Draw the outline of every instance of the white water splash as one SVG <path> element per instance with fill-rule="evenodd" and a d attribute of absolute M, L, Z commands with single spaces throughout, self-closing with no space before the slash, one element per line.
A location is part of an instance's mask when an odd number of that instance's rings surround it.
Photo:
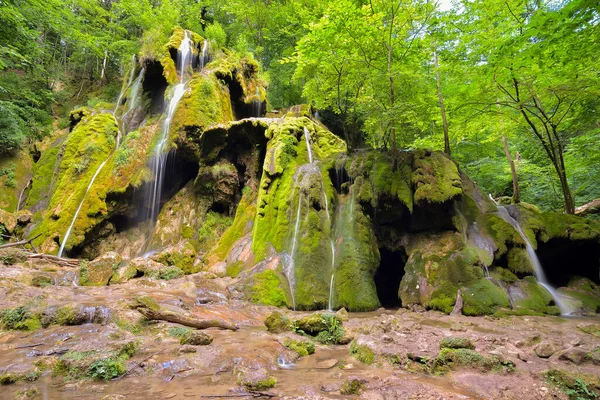
<path fill-rule="evenodd" d="M 141 100 L 142 88 L 142 83 L 144 79 L 145 73 L 145 68 L 142 68 L 136 79 L 132 84 L 128 100 L 127 101 L 127 107 L 125 113 L 122 115 L 121 120 L 124 121 L 127 116 L 139 106 Z M 123 129 L 126 135 L 129 131 L 129 123 L 126 129 Z M 119 139 L 117 142 L 117 148 L 119 145 Z"/>
<path fill-rule="evenodd" d="M 572 307 L 561 299 L 561 295 L 556 290 L 547 280 L 543 268 L 531 243 L 520 225 L 509 213 L 506 207 L 502 206 L 498 206 L 498 215 L 509 224 L 514 227 L 516 231 L 520 234 L 526 245 L 526 250 L 530 260 L 534 268 L 534 273 L 538 283 L 548 291 L 553 298 L 556 304 L 560 310 L 562 315 L 569 315 L 575 311 Z"/>

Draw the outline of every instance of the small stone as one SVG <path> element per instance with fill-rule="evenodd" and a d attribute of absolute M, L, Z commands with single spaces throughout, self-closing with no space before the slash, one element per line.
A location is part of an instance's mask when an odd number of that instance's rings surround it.
<path fill-rule="evenodd" d="M 320 390 L 326 393 L 335 392 L 340 390 L 341 386 L 341 384 L 337 383 L 326 383 L 321 386 Z"/>
<path fill-rule="evenodd" d="M 559 356 L 559 360 L 568 361 L 574 364 L 579 365 L 583 363 L 585 361 L 586 357 L 586 352 L 580 349 L 576 348 L 570 348 L 565 351 Z"/>
<path fill-rule="evenodd" d="M 203 345 L 208 345 L 212 343 L 213 339 L 210 335 L 200 331 L 191 331 L 182 336 L 180 340 L 180 345 L 185 345 L 187 344 L 196 346 Z"/>
<path fill-rule="evenodd" d="M 542 342 L 536 346 L 534 350 L 537 356 L 541 358 L 548 358 L 552 356 L 556 351 L 555 347 L 552 343 L 548 342 Z"/>
<path fill-rule="evenodd" d="M 522 361 L 525 362 L 527 362 L 527 358 L 526 355 L 520 352 L 518 353 L 517 354 L 517 358 Z"/>
<path fill-rule="evenodd" d="M 382 340 L 383 343 L 388 344 L 393 342 L 393 338 L 388 335 L 384 335 L 381 340 Z"/>
<path fill-rule="evenodd" d="M 318 369 L 328 369 L 332 368 L 338 364 L 338 360 L 336 359 L 329 359 L 325 360 L 317 362 L 316 367 Z"/>
<path fill-rule="evenodd" d="M 194 346 L 190 345 L 184 345 L 178 349 L 178 354 L 195 353 L 197 352 L 196 348 Z"/>

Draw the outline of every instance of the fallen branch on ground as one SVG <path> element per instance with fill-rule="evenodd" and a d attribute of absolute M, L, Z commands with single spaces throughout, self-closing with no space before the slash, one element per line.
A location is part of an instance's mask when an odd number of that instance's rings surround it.
<path fill-rule="evenodd" d="M 204 329 L 214 327 L 222 329 L 226 329 L 235 331 L 239 329 L 236 325 L 220 319 L 199 319 L 191 315 L 176 312 L 159 306 L 155 300 L 147 296 L 141 296 L 136 298 L 133 307 L 134 308 L 147 318 L 151 320 L 160 320 L 174 323 L 198 329 Z"/>

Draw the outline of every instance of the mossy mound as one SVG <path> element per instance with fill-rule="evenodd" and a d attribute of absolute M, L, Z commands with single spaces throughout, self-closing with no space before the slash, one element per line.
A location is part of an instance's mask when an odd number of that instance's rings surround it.
<path fill-rule="evenodd" d="M 414 167 L 412 177 L 412 181 L 415 188 L 414 197 L 415 203 L 442 203 L 452 199 L 462 194 L 462 181 L 456 165 L 453 161 L 440 152 L 430 152 L 423 150 L 419 150 L 414 152 Z"/>
<path fill-rule="evenodd" d="M 431 371 L 435 374 L 443 374 L 452 370 L 460 368 L 469 368 L 484 372 L 491 372 L 489 371 L 501 372 L 505 371 L 510 372 L 514 370 L 515 366 L 513 362 L 502 359 L 496 356 L 491 356 L 487 357 L 471 349 L 463 348 L 458 349 L 442 348 L 438 355 L 432 360 Z"/>
<path fill-rule="evenodd" d="M 107 207 L 105 201 L 108 188 L 96 185 L 92 186 L 88 192 L 88 186 L 99 168 L 109 156 L 116 143 L 117 125 L 114 117 L 110 114 L 95 114 L 83 118 L 81 122 L 77 124 L 65 142 L 64 147 L 64 152 L 60 165 L 60 170 L 55 190 L 50 200 L 49 206 L 41 223 L 33 229 L 32 235 L 41 234 L 40 238 L 34 241 L 35 245 L 40 245 L 49 237 L 60 242 L 65 239 L 65 234 L 83 198 L 86 198 L 79 213 L 65 247 L 68 250 L 83 240 L 86 232 L 107 214 Z M 42 247 L 48 250 L 52 250 L 47 244 Z"/>
<path fill-rule="evenodd" d="M 21 193 L 25 188 L 32 177 L 32 173 L 33 161 L 27 149 L 22 149 L 10 157 L 3 157 L 0 161 L 0 209 L 9 212 L 15 212 L 19 207 L 18 202 L 21 198 Z"/>

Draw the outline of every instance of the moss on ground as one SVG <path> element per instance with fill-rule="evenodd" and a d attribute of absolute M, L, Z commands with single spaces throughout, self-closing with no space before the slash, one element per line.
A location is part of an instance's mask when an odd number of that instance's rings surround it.
<path fill-rule="evenodd" d="M 367 346 L 363 344 L 358 344 L 355 340 L 350 343 L 349 350 L 350 354 L 354 356 L 357 360 L 365 364 L 369 365 L 373 363 L 375 359 L 375 354 L 372 349 Z"/>
<path fill-rule="evenodd" d="M 543 373 L 546 382 L 557 387 L 572 400 L 590 400 L 600 398 L 600 379 L 596 376 L 591 376 L 583 374 L 576 374 L 555 369 L 550 369 Z"/>
<path fill-rule="evenodd" d="M 496 356 L 491 356 L 487 357 L 471 349 L 462 348 L 458 349 L 442 348 L 437 356 L 432 360 L 431 367 L 431 372 L 435 374 L 442 375 L 455 369 L 462 368 L 469 368 L 484 372 L 496 371 L 497 372 L 510 372 L 515 369 L 515 365 L 510 361 L 503 360 Z"/>

